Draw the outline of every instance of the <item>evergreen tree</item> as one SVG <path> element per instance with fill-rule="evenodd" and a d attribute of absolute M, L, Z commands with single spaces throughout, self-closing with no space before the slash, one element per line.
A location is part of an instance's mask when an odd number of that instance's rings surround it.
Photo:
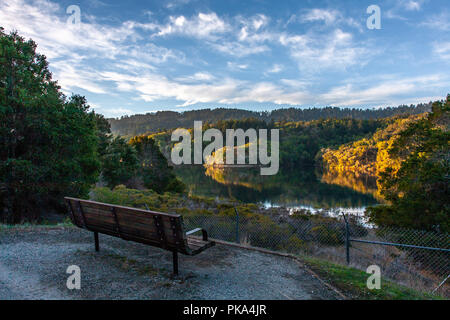
<path fill-rule="evenodd" d="M 52 78 L 45 56 L 36 53 L 36 44 L 31 40 L 26 41 L 15 32 L 7 34 L 0 27 L 0 220 L 15 223 L 25 220 L 38 220 L 42 210 L 62 209 L 64 196 L 86 196 L 90 187 L 97 179 L 100 166 L 97 147 L 97 127 L 94 113 L 88 111 L 89 107 L 83 97 L 73 96 L 68 99 L 60 92 L 60 88 Z"/>
<path fill-rule="evenodd" d="M 178 180 L 173 172 L 173 168 L 169 165 L 167 160 L 160 150 L 153 139 L 146 136 L 137 136 L 130 140 L 131 145 L 136 148 L 139 160 L 139 172 L 138 176 L 142 178 L 143 183 L 145 187 L 153 190 L 159 193 L 168 192 L 181 192 L 184 190 L 184 186 L 182 182 Z"/>
<path fill-rule="evenodd" d="M 121 184 L 128 186 L 131 186 L 131 179 L 137 175 L 138 163 L 137 153 L 134 147 L 129 144 L 121 137 L 115 137 L 105 149 L 105 153 L 102 158 L 102 176 L 110 189 Z"/>

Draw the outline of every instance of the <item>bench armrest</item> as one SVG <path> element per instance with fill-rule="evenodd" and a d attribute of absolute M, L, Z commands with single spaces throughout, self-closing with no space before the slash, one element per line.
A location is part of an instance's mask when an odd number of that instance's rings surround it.
<path fill-rule="evenodd" d="M 202 232 L 202 235 L 203 241 L 207 241 L 208 240 L 208 236 L 206 230 L 205 230 L 201 228 L 198 228 L 194 229 L 190 231 L 186 232 L 186 235 L 190 235 L 200 231 Z"/>

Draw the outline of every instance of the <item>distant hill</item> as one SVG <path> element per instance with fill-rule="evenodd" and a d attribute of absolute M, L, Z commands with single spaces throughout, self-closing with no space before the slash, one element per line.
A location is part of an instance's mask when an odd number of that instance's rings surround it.
<path fill-rule="evenodd" d="M 195 110 L 182 112 L 166 111 L 161 111 L 154 113 L 140 114 L 113 119 L 108 119 L 111 125 L 112 132 L 117 135 L 128 136 L 133 136 L 147 133 L 151 133 L 180 127 L 191 128 L 194 120 L 213 123 L 223 120 L 253 118 L 266 121 L 306 121 L 332 118 L 337 119 L 349 118 L 365 120 L 376 119 L 408 114 L 412 115 L 430 111 L 432 104 L 417 104 L 419 105 L 402 106 L 379 109 L 366 109 L 344 108 L 330 107 L 301 109 L 303 108 L 286 108 L 263 112 L 252 111 L 240 109 L 232 109 L 224 108 Z"/>

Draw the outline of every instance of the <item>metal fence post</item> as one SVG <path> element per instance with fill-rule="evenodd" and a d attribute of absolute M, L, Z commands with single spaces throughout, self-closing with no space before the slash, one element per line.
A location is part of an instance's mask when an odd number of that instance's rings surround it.
<path fill-rule="evenodd" d="M 236 243 L 240 243 L 239 234 L 239 214 L 236 208 L 234 208 L 236 215 L 235 223 L 236 227 Z"/>
<path fill-rule="evenodd" d="M 445 282 L 449 279 L 450 275 L 450 274 L 449 274 L 431 293 L 434 294 Z"/>
<path fill-rule="evenodd" d="M 345 236 L 346 254 L 346 258 L 347 264 L 350 264 L 350 248 L 349 231 L 349 226 L 347 218 L 345 214 L 342 216 L 344 217 L 345 225 Z"/>

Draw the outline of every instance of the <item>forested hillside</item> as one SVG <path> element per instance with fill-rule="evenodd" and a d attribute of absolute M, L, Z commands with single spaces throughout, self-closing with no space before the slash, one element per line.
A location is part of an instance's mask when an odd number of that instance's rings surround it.
<path fill-rule="evenodd" d="M 365 175 L 376 176 L 387 167 L 398 169 L 400 164 L 398 160 L 391 159 L 388 152 L 389 149 L 398 137 L 399 133 L 406 129 L 408 125 L 425 116 L 423 115 L 416 115 L 405 118 L 398 118 L 387 120 L 390 124 L 385 128 L 380 129 L 370 137 L 361 139 L 347 144 L 341 145 L 338 149 L 328 148 L 324 149 L 322 157 L 324 167 L 328 173 L 335 173 L 339 174 L 349 172 L 358 175 Z"/>
<path fill-rule="evenodd" d="M 379 185 L 380 191 L 389 204 L 367 209 L 372 222 L 382 225 L 389 225 L 446 232 L 450 232 L 450 209 L 448 201 L 450 194 L 449 186 L 450 168 L 450 95 L 448 95 L 446 101 L 438 101 L 432 104 L 432 111 L 424 118 L 409 124 L 407 128 L 399 133 L 398 137 L 387 151 L 392 159 L 402 162 L 398 168 L 387 166 L 380 173 Z"/>
<path fill-rule="evenodd" d="M 386 126 L 388 122 L 384 119 L 376 120 L 336 119 L 324 119 L 320 120 L 288 122 L 284 121 L 266 123 L 265 121 L 252 118 L 237 120 L 223 120 L 210 124 L 204 124 L 203 129 L 214 128 L 218 129 L 225 134 L 226 129 L 234 129 L 241 128 L 245 130 L 253 128 L 257 130 L 262 128 L 267 129 L 280 129 L 280 168 L 287 170 L 293 170 L 301 168 L 311 168 L 317 164 L 316 158 L 319 156 L 319 152 L 322 148 L 333 147 L 337 147 L 342 144 L 362 138 L 367 137 L 372 134 L 378 129 Z M 170 152 L 175 142 L 171 142 L 171 134 L 173 130 L 169 130 L 161 132 L 139 136 L 154 139 L 166 157 L 170 159 Z M 204 141 L 204 147 L 211 142 Z"/>
<path fill-rule="evenodd" d="M 445 101 L 434 102 L 430 113 L 412 116 L 402 119 L 392 119 L 390 124 L 385 128 L 378 130 L 373 136 L 343 145 L 336 149 L 328 148 L 323 150 L 322 161 L 327 173 L 350 175 L 357 174 L 377 177 L 378 193 L 390 203 L 367 209 L 371 220 L 378 225 L 387 225 L 449 231 L 450 209 L 447 202 L 450 197 L 448 186 L 450 170 L 450 153 L 449 149 L 450 133 L 450 94 Z"/>
<path fill-rule="evenodd" d="M 286 121 L 290 122 L 318 120 L 321 119 L 340 119 L 349 118 L 363 120 L 379 119 L 403 114 L 419 114 L 430 110 L 431 104 L 420 104 L 408 106 L 405 105 L 393 108 L 371 109 L 339 108 L 335 107 L 315 108 L 291 108 L 279 109 L 268 112 L 260 112 L 238 109 L 230 109 L 226 108 L 194 110 L 184 112 L 162 111 L 140 115 L 124 116 L 117 119 L 108 119 L 111 125 L 112 131 L 115 135 L 131 136 L 167 130 L 180 127 L 191 128 L 195 120 L 211 123 L 215 123 L 221 120 L 228 120 L 232 119 L 236 120 L 252 118 L 267 122 L 276 121 Z"/>

